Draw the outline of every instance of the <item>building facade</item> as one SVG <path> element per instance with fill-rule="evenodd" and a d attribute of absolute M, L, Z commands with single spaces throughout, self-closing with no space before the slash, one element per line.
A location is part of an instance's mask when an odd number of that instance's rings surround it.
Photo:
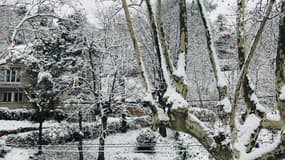
<path fill-rule="evenodd" d="M 26 97 L 25 91 L 31 84 L 31 78 L 26 74 L 25 69 L 25 65 L 23 64 L 7 64 L 5 65 L 0 67 L 0 107 L 6 107 L 11 109 L 20 108 L 25 108 L 29 109 L 33 106 L 32 105 L 28 100 L 27 95 Z"/>

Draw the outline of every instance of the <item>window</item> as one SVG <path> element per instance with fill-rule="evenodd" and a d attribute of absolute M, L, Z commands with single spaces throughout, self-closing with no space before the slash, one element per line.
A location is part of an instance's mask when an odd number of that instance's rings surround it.
<path fill-rule="evenodd" d="M 11 82 L 15 82 L 16 80 L 16 72 L 17 71 L 13 70 L 11 72 Z"/>
<path fill-rule="evenodd" d="M 4 68 L 0 68 L 0 81 L 3 82 L 5 81 L 5 69 Z"/>
<path fill-rule="evenodd" d="M 6 69 L 5 71 L 1 70 L 0 72 L 1 72 L 0 74 L 3 76 L 0 76 L 0 81 L 9 82 L 20 82 L 20 75 L 19 77 L 20 73 L 20 70 L 18 69 L 14 69 L 10 70 Z M 4 76 L 3 74 L 4 72 Z"/>
<path fill-rule="evenodd" d="M 6 102 L 11 102 L 12 100 L 12 93 L 10 92 L 6 93 L 3 93 L 3 100 L 1 101 Z"/>
<path fill-rule="evenodd" d="M 14 102 L 16 102 L 21 103 L 23 100 L 23 93 L 19 92 L 15 92 L 14 95 Z"/>
<path fill-rule="evenodd" d="M 6 82 L 10 82 L 10 78 L 11 72 L 10 70 L 6 70 Z"/>

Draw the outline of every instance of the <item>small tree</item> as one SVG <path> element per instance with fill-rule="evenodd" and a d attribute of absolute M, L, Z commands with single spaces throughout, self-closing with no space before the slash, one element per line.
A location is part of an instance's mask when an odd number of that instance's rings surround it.
<path fill-rule="evenodd" d="M 42 135 L 43 123 L 47 118 L 50 113 L 49 112 L 55 108 L 54 103 L 55 105 L 55 101 L 54 99 L 56 94 L 55 94 L 53 86 L 52 77 L 50 73 L 44 72 L 40 72 L 38 75 L 38 82 L 33 88 L 33 93 L 31 97 L 31 101 L 33 102 L 33 107 L 36 111 L 34 119 L 36 121 L 39 123 L 38 143 L 38 153 L 36 154 L 42 154 L 42 144 L 43 146 Z"/>

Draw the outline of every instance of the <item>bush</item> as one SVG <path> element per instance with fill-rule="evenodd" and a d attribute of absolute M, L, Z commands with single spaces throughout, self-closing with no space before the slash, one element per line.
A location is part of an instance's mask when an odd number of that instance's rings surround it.
<path fill-rule="evenodd" d="M 20 109 L 16 109 L 12 110 L 7 108 L 0 108 L 0 120 L 26 120 L 35 121 L 37 117 L 35 110 Z M 67 114 L 62 110 L 58 109 L 54 110 L 53 110 L 48 113 L 47 112 L 46 118 L 47 116 L 46 120 L 55 120 L 59 122 L 67 118 Z"/>
<path fill-rule="evenodd" d="M 0 119 L 3 120 L 31 120 L 32 115 L 34 114 L 34 110 L 20 109 L 11 110 L 7 108 L 0 108 Z"/>
<path fill-rule="evenodd" d="M 72 123 L 61 123 L 61 125 L 59 126 L 54 126 L 50 128 L 46 129 L 43 130 L 43 136 L 42 140 L 44 145 L 51 144 L 63 144 L 67 142 L 77 141 L 78 139 L 78 135 L 81 134 L 78 128 L 78 124 L 76 123 L 70 124 Z M 9 135 L 6 139 L 6 143 L 16 145 L 20 147 L 33 146 L 37 145 L 38 137 L 38 131 L 33 131 L 23 135 Z M 99 125 L 95 123 L 83 123 L 82 134 L 83 132 L 84 138 L 92 138 L 94 139 L 99 137 L 101 129 L 101 125 Z M 120 125 L 120 121 L 116 121 L 108 123 L 107 127 L 107 134 L 109 134 L 120 133 L 121 131 Z M 139 124 L 145 124 L 141 122 L 146 119 L 141 119 L 139 122 L 135 121 L 129 122 L 130 130 L 134 130 L 143 127 Z"/>
<path fill-rule="evenodd" d="M 136 139 L 137 141 L 138 147 L 137 145 L 137 150 L 149 151 L 153 151 L 157 141 L 155 134 L 152 131 L 148 130 L 143 130 L 138 136 Z"/>

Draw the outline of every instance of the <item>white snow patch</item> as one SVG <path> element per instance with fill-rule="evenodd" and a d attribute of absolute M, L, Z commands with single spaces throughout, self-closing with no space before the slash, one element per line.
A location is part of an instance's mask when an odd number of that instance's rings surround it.
<path fill-rule="evenodd" d="M 19 128 L 34 127 L 38 127 L 39 124 L 38 123 L 34 123 L 30 121 L 25 120 L 21 121 L 11 120 L 0 120 L 0 130 L 7 130 L 5 131 L 11 130 L 15 130 Z M 53 121 L 47 121 L 43 123 L 43 127 L 50 127 L 58 125 L 58 123 Z"/>
<path fill-rule="evenodd" d="M 85 10 L 87 19 L 90 23 L 98 27 L 103 27 L 103 21 L 107 19 L 106 18 L 108 15 L 109 9 L 115 6 L 119 3 L 118 2 L 111 0 L 80 0 L 80 1 L 82 5 Z M 117 10 L 115 9 L 111 9 L 115 12 Z"/>
<path fill-rule="evenodd" d="M 160 120 L 167 121 L 169 120 L 169 118 L 166 111 L 164 113 L 164 110 L 158 107 L 157 106 L 158 112 L 158 116 Z"/>
<path fill-rule="evenodd" d="M 259 127 L 261 119 L 254 114 L 250 114 L 246 119 L 243 126 L 242 124 L 240 127 L 240 132 L 238 134 L 238 140 L 234 147 L 240 151 L 242 152 L 240 153 L 244 153 L 246 152 L 246 148 L 245 145 L 248 144 L 251 135 L 254 131 L 256 129 Z"/>
<path fill-rule="evenodd" d="M 249 153 L 243 152 L 240 153 L 240 159 L 245 160 L 252 160 L 257 158 L 264 154 L 272 151 L 273 150 L 280 144 L 281 140 L 281 136 L 282 132 L 281 133 L 279 132 L 275 138 L 273 139 L 275 139 L 272 144 L 264 144 L 260 146 L 262 147 L 258 148 L 254 148 L 254 150 L 253 151 Z"/>
<path fill-rule="evenodd" d="M 258 99 L 256 95 L 254 93 L 251 95 L 251 99 L 250 100 L 254 102 L 256 106 L 256 110 L 260 111 L 261 112 L 266 113 L 266 110 L 264 106 L 260 104 Z"/>
<path fill-rule="evenodd" d="M 269 120 L 273 121 L 277 121 L 281 120 L 280 114 L 278 113 L 271 112 L 270 114 L 270 112 L 266 114 L 266 119 Z"/>
<path fill-rule="evenodd" d="M 231 105 L 230 101 L 228 97 L 225 97 L 224 99 L 218 102 L 218 105 L 222 105 L 224 110 L 226 113 L 230 113 L 231 111 Z"/>
<path fill-rule="evenodd" d="M 227 19 L 228 24 L 226 25 L 233 25 L 235 24 L 236 16 L 236 0 L 215 0 L 215 4 L 217 4 L 216 8 L 212 11 L 210 12 L 209 17 L 209 18 L 212 23 L 216 21 L 218 16 L 221 15 L 225 16 Z"/>
<path fill-rule="evenodd" d="M 7 154 L 4 159 L 0 158 L 3 160 L 27 160 L 31 159 L 29 157 L 35 152 L 31 149 L 15 148 L 11 148 L 13 149 L 9 152 Z"/>
<path fill-rule="evenodd" d="M 167 102 L 168 104 L 172 104 L 172 108 L 174 109 L 181 108 L 188 108 L 188 102 L 178 93 L 177 93 L 175 89 L 169 86 L 167 89 L 166 93 L 164 95 L 165 98 L 167 98 Z"/>
<path fill-rule="evenodd" d="M 178 77 L 179 77 L 183 78 L 184 82 L 186 80 L 186 76 L 185 65 L 186 61 L 185 60 L 185 56 L 186 56 L 184 52 L 180 53 L 179 54 L 177 65 L 177 70 L 175 70 L 173 74 L 177 76 Z"/>
<path fill-rule="evenodd" d="M 48 72 L 39 72 L 38 75 L 38 83 L 42 81 L 42 80 L 46 78 L 50 81 L 52 81 L 52 75 Z"/>

